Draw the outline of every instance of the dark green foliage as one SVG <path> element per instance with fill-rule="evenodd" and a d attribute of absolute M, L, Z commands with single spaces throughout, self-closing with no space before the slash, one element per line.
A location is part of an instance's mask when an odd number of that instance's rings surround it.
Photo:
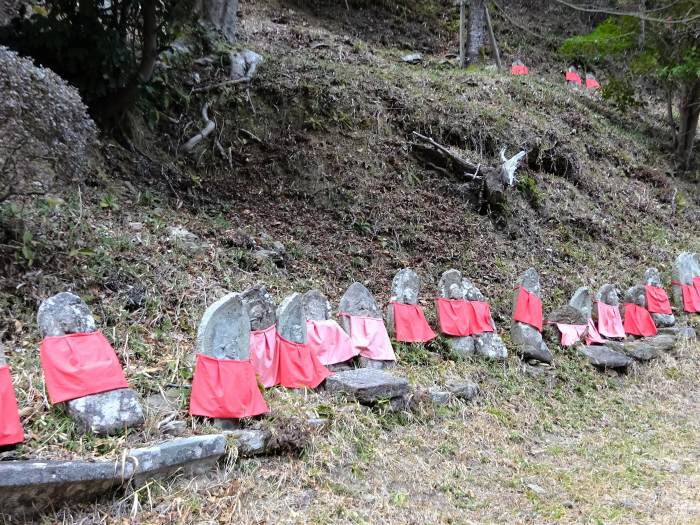
<path fill-rule="evenodd" d="M 559 51 L 567 60 L 585 63 L 596 63 L 611 55 L 617 55 L 633 49 L 638 41 L 639 21 L 630 17 L 618 17 L 616 18 L 609 18 L 599 25 L 590 33 L 586 35 L 580 35 L 569 38 L 562 44 Z"/>

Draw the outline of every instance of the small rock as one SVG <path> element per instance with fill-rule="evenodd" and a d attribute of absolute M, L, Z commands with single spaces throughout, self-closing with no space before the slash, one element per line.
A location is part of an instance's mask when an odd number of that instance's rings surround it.
<path fill-rule="evenodd" d="M 580 352 L 587 357 L 591 364 L 597 367 L 607 369 L 614 369 L 624 371 L 633 362 L 631 358 L 606 346 L 592 345 L 585 345 L 578 347 Z"/>
<path fill-rule="evenodd" d="M 125 428 L 132 428 L 141 426 L 146 420 L 138 397 L 134 391 L 127 388 L 123 388 L 71 400 L 67 402 L 68 414 L 86 430 L 98 435 L 111 435 L 123 432 Z"/>
<path fill-rule="evenodd" d="M 443 391 L 435 389 L 430 389 L 429 394 L 432 401 L 437 405 L 446 405 L 449 403 L 452 396 L 452 393 L 448 391 Z"/>
<path fill-rule="evenodd" d="M 199 251 L 202 247 L 198 236 L 184 228 L 177 226 L 168 226 L 167 231 L 168 241 L 173 244 L 181 246 L 187 250 L 192 252 Z"/>
<path fill-rule="evenodd" d="M 458 398 L 465 401 L 470 401 L 476 397 L 479 393 L 479 388 L 476 384 L 468 382 L 454 382 L 447 385 L 448 391 Z"/>
<path fill-rule="evenodd" d="M 177 436 L 183 435 L 186 432 L 187 428 L 186 422 L 181 420 L 173 420 L 159 426 L 159 430 L 163 433 L 168 435 Z"/>
<path fill-rule="evenodd" d="M 423 60 L 423 56 L 421 53 L 415 52 L 417 53 L 413 53 L 402 56 L 401 59 L 403 61 L 410 64 L 415 64 L 419 63 Z"/>

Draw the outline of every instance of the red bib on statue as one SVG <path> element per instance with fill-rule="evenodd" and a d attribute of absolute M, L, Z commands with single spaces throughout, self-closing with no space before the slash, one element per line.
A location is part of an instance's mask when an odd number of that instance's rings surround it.
<path fill-rule="evenodd" d="M 653 320 L 649 312 L 644 308 L 632 303 L 625 304 L 624 327 L 624 331 L 629 334 L 646 337 L 656 335 L 657 330 Z"/>
<path fill-rule="evenodd" d="M 529 292 L 524 288 L 520 287 L 513 318 L 515 321 L 527 324 L 535 328 L 541 332 L 543 324 L 542 304 L 540 298 L 534 294 Z"/>
<path fill-rule="evenodd" d="M 601 344 L 605 344 L 606 339 L 601 336 L 596 327 L 592 319 L 589 319 L 587 324 L 588 332 L 586 336 L 586 345 Z"/>
<path fill-rule="evenodd" d="M 423 310 L 420 305 L 414 305 L 392 302 L 394 314 L 396 340 L 400 342 L 426 342 L 432 340 L 436 335 L 426 320 Z"/>
<path fill-rule="evenodd" d="M 583 84 L 582 83 L 581 77 L 578 73 L 571 71 L 567 71 L 565 75 L 565 79 L 566 81 L 575 83 L 579 85 Z"/>
<path fill-rule="evenodd" d="M 526 75 L 530 72 L 529 71 L 528 67 L 523 65 L 513 65 L 511 69 L 512 74 L 515 75 Z"/>
<path fill-rule="evenodd" d="M 201 354 L 197 354 L 192 386 L 190 402 L 190 415 L 225 419 L 250 417 L 269 412 L 269 408 L 262 395 L 257 384 L 254 366 L 250 361 L 243 361 L 223 359 L 218 359 Z"/>
<path fill-rule="evenodd" d="M 588 327 L 587 325 L 574 325 L 570 324 L 556 323 L 556 328 L 560 331 L 561 335 L 560 343 L 562 347 L 570 347 L 580 340 Z"/>
<path fill-rule="evenodd" d="M 362 356 L 374 360 L 395 361 L 396 359 L 383 319 L 357 316 L 353 316 L 346 313 L 339 314 L 348 317 L 350 326 L 350 335 L 354 350 Z"/>
<path fill-rule="evenodd" d="M 699 281 L 695 278 L 692 285 L 682 285 L 677 283 L 673 283 L 681 287 L 683 304 L 684 311 L 688 313 L 700 313 L 700 285 L 698 285 Z"/>
<path fill-rule="evenodd" d="M 311 346 L 286 340 L 277 333 L 277 352 L 279 356 L 279 369 L 278 376 L 279 384 L 287 388 L 315 388 L 331 374 L 320 362 L 317 356 L 312 350 Z"/>
<path fill-rule="evenodd" d="M 620 312 L 618 306 L 611 306 L 601 302 L 597 302 L 598 320 L 598 331 L 600 335 L 612 338 L 623 338 L 626 336 Z"/>
<path fill-rule="evenodd" d="M 40 349 L 40 360 L 50 401 L 54 404 L 94 394 L 128 387 L 121 365 L 111 345 L 102 333 L 97 332 L 47 337 L 42 341 Z"/>
<path fill-rule="evenodd" d="M 262 385 L 268 388 L 272 387 L 278 384 L 278 380 L 279 358 L 276 349 L 276 326 L 272 325 L 266 329 L 251 331 L 250 336 L 250 361 L 253 365 L 256 373 Z"/>
<path fill-rule="evenodd" d="M 0 446 L 12 445 L 22 442 L 24 438 L 23 429 L 20 421 L 17 402 L 13 386 L 9 368 L 6 364 L 0 367 Z"/>
<path fill-rule="evenodd" d="M 646 293 L 647 310 L 651 313 L 664 314 L 673 314 L 668 296 L 666 292 L 663 288 L 649 285 L 645 285 Z"/>
<path fill-rule="evenodd" d="M 590 78 L 586 78 L 586 88 L 589 89 L 597 89 L 601 88 L 599 83 L 596 79 Z"/>
<path fill-rule="evenodd" d="M 307 344 L 318 358 L 319 362 L 323 365 L 331 365 L 347 361 L 358 354 L 353 348 L 352 341 L 345 331 L 333 320 L 307 320 Z"/>
<path fill-rule="evenodd" d="M 442 298 L 436 299 L 440 326 L 441 331 L 445 334 L 459 337 L 468 336 L 481 333 L 494 331 L 491 321 L 491 317 L 489 303 L 478 301 L 455 300 Z"/>

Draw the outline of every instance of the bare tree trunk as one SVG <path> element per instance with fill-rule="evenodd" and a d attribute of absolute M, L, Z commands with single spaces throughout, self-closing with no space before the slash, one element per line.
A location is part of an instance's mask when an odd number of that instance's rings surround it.
<path fill-rule="evenodd" d="M 460 68 L 465 68 L 465 4 L 465 0 L 461 0 L 460 2 L 459 43 L 459 62 Z"/>
<path fill-rule="evenodd" d="M 469 27 L 467 47 L 467 62 L 470 64 L 477 62 L 479 58 L 479 52 L 483 44 L 485 35 L 485 9 L 484 0 L 471 0 L 469 7 Z"/>
<path fill-rule="evenodd" d="M 198 0 L 196 9 L 200 16 L 200 20 L 209 26 L 222 33 L 225 38 L 232 43 L 235 39 L 236 23 L 237 22 L 238 0 Z"/>
<path fill-rule="evenodd" d="M 646 21 L 644 17 L 646 13 L 646 0 L 640 0 L 639 5 L 639 12 L 642 16 L 639 21 L 640 25 L 640 30 L 638 42 L 638 46 L 641 50 L 645 46 L 646 40 Z"/>
<path fill-rule="evenodd" d="M 691 162 L 693 150 L 700 114 L 700 79 L 696 77 L 694 80 L 684 85 L 679 106 L 679 113 L 680 113 L 678 134 L 677 135 L 676 158 L 682 171 L 688 170 L 691 166 Z"/>
<path fill-rule="evenodd" d="M 489 12 L 488 7 L 485 7 L 485 14 L 489 35 L 492 50 L 496 64 L 499 70 L 502 69 L 502 65 L 498 45 L 493 28 Z"/>
<path fill-rule="evenodd" d="M 139 88 L 150 80 L 155 67 L 157 56 L 157 35 L 158 29 L 156 7 L 156 0 L 142 0 L 141 5 L 143 24 L 141 58 L 138 69 L 128 83 L 121 89 L 105 98 L 102 105 L 98 106 L 102 108 L 100 112 L 104 118 L 111 118 L 119 115 L 133 103 L 138 93 Z"/>

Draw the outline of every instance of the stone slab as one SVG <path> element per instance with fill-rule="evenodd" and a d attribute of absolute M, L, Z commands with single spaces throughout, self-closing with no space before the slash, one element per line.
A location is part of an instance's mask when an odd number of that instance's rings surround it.
<path fill-rule="evenodd" d="M 372 404 L 381 400 L 390 399 L 403 396 L 409 392 L 409 385 L 407 380 L 377 369 L 367 368 L 361 368 L 333 374 L 326 381 L 326 391 L 333 393 L 344 393 L 350 395 L 362 404 Z"/>

